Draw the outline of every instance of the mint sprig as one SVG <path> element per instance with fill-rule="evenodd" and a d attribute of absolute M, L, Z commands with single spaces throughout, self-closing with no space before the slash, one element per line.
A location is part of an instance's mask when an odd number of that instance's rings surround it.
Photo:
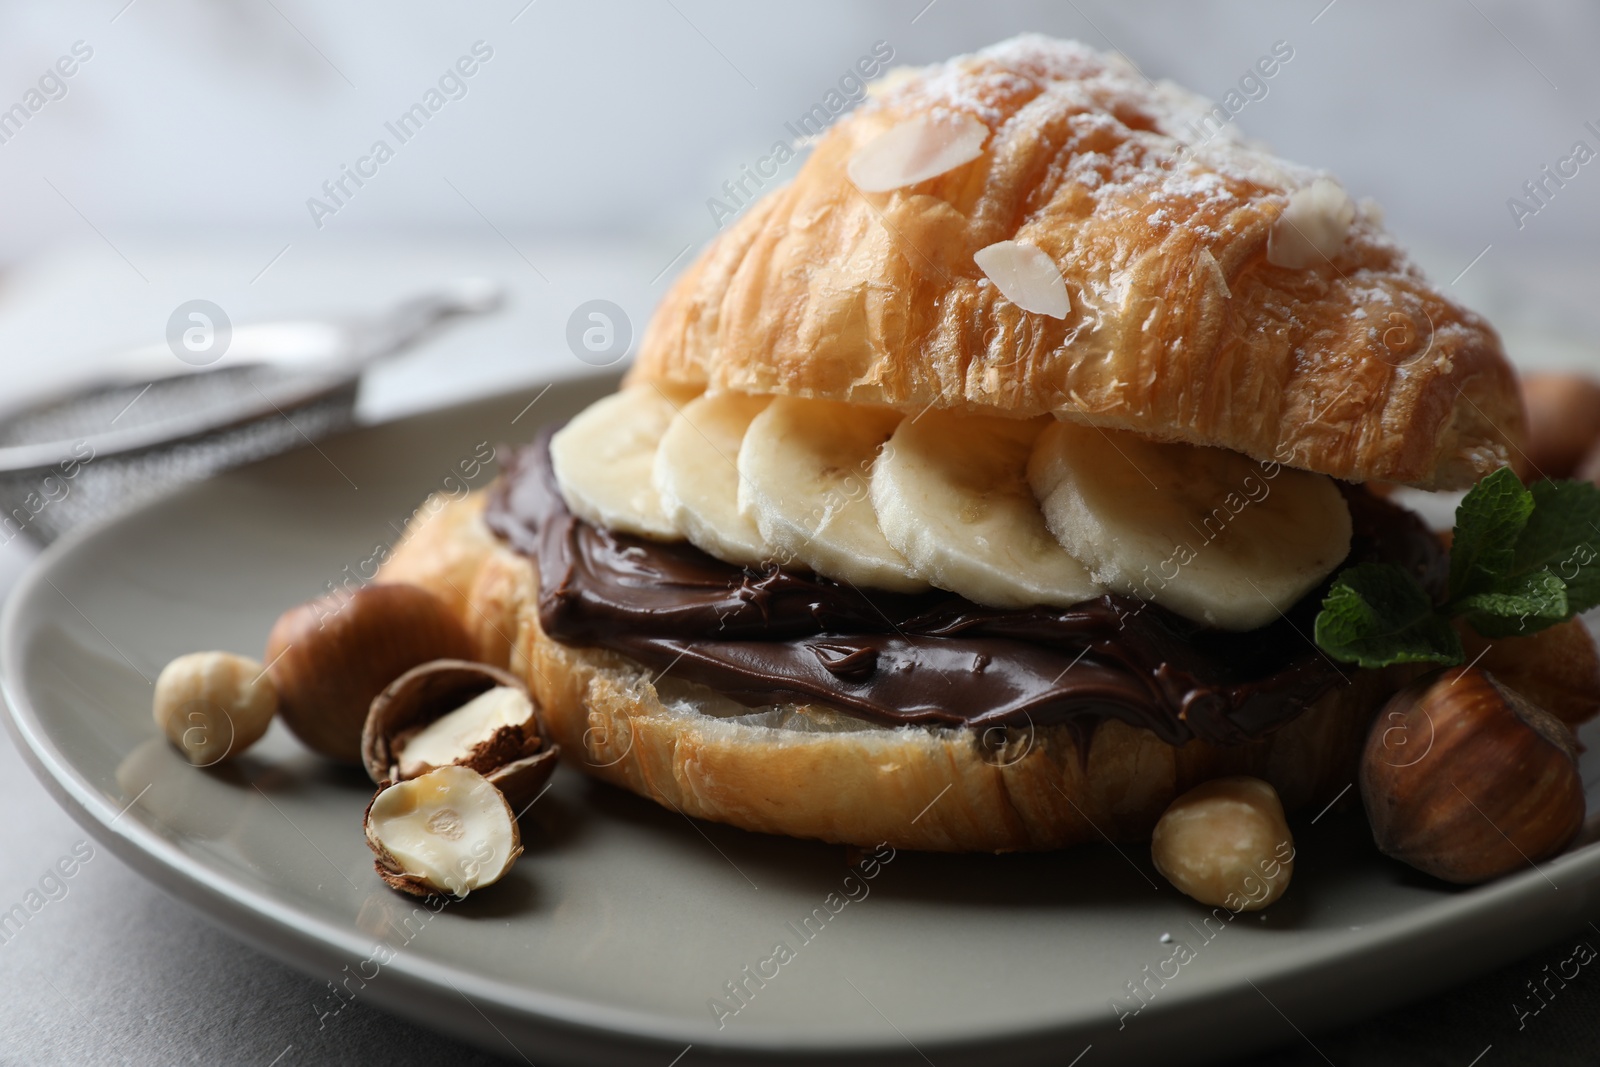
<path fill-rule="evenodd" d="M 1334 657 L 1372 669 L 1397 663 L 1459 663 L 1463 658 L 1461 640 L 1446 618 L 1438 613 L 1431 597 L 1414 576 L 1394 563 L 1367 563 L 1344 569 L 1331 587 L 1315 623 L 1315 641 Z"/>
<path fill-rule="evenodd" d="M 1586 482 L 1546 480 L 1526 488 L 1510 470 L 1502 469 L 1481 480 L 1458 505 L 1450 558 L 1449 598 L 1436 605 L 1415 576 L 1394 563 L 1362 564 L 1342 570 L 1329 590 L 1315 624 L 1315 642 L 1333 657 L 1371 669 L 1401 663 L 1459 664 L 1464 658 L 1461 642 L 1449 620 L 1462 616 L 1482 637 L 1495 638 L 1532 634 L 1600 604 L 1600 489 Z"/>

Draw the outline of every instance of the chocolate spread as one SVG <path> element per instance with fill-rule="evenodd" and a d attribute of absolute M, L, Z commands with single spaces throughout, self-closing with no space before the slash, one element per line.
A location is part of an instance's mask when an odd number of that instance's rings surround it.
<path fill-rule="evenodd" d="M 865 590 L 775 565 L 753 570 L 722 562 L 685 543 L 662 543 L 600 529 L 572 515 L 558 492 L 545 436 L 514 454 L 490 496 L 485 519 L 496 534 L 535 562 L 540 575 L 539 618 L 546 635 L 563 643 L 612 649 L 655 671 L 706 685 L 747 706 L 817 702 L 881 724 L 993 727 L 1069 724 L 1085 735 L 1108 716 L 1147 729 L 1174 746 L 1193 738 L 1219 744 L 1243 743 L 1283 725 L 1359 668 L 1333 662 L 1311 643 L 1312 625 L 1327 584 L 1311 592 L 1271 626 L 1244 633 L 1210 629 L 1130 596 L 1106 595 L 1066 608 L 994 609 L 942 591 L 911 595 Z M 1407 565 L 1439 596 L 1444 564 L 1440 545 L 1417 517 L 1357 487 L 1343 486 L 1355 526 L 1349 563 L 1382 559 Z"/>

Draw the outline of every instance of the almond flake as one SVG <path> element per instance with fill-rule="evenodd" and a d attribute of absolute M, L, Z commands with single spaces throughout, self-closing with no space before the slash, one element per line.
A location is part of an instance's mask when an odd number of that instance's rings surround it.
<path fill-rule="evenodd" d="M 1342 249 L 1357 208 L 1346 192 L 1336 182 L 1320 177 L 1309 185 L 1291 192 L 1288 205 L 1275 222 L 1269 234 L 1267 258 L 1274 265 L 1292 268 L 1303 268 L 1317 266 L 1332 259 Z"/>
<path fill-rule="evenodd" d="M 856 151 L 847 165 L 848 175 L 857 188 L 865 192 L 887 192 L 936 177 L 980 156 L 989 131 L 987 126 L 969 115 L 955 113 L 936 115 L 922 114 L 890 128 Z"/>
<path fill-rule="evenodd" d="M 1006 240 L 989 245 L 974 254 L 974 261 L 1005 298 L 1023 310 L 1063 320 L 1070 313 L 1071 303 L 1065 284 L 1054 262 L 1038 246 L 1025 242 Z"/>

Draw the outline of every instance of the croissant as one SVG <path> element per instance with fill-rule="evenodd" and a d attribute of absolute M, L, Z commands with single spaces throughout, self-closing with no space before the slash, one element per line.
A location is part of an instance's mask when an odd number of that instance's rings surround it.
<path fill-rule="evenodd" d="M 868 103 L 827 130 L 791 185 L 766 196 L 712 243 L 674 285 L 646 331 L 631 377 L 730 390 L 892 405 L 910 411 L 944 407 L 1029 416 L 1045 413 L 1169 440 L 1219 447 L 1356 482 L 1387 481 L 1429 488 L 1463 488 L 1506 462 L 1525 432 L 1516 378 L 1490 325 L 1428 283 L 1382 229 L 1375 207 L 1338 204 L 1349 218 L 1294 218 L 1293 195 L 1327 177 L 1279 160 L 1224 127 L 1209 140 L 1196 136 L 1209 104 L 1169 83 L 1152 84 L 1124 61 L 1073 43 L 1027 35 L 943 64 L 887 78 Z M 863 192 L 849 176 L 850 162 L 889 130 L 917 121 L 958 131 L 979 123 L 983 149 L 964 163 L 924 180 L 882 192 Z M 974 262 L 975 252 L 1002 241 L 1024 241 L 1044 251 L 1061 271 L 1072 306 L 1062 319 L 1026 314 L 992 285 Z M 1330 222 L 1344 237 L 1292 267 L 1273 247 Z"/>
<path fill-rule="evenodd" d="M 1516 378 L 1491 327 L 1428 283 L 1383 231 L 1376 207 L 1355 204 L 1329 176 L 1284 162 L 1212 121 L 1204 100 L 1074 42 L 1026 36 L 933 67 L 892 73 L 820 138 L 792 183 L 751 204 L 675 282 L 649 325 L 627 383 L 675 407 L 699 393 L 811 398 L 920 414 L 932 408 L 1021 419 L 1043 416 L 1224 450 L 1341 479 L 1445 489 L 1470 485 L 1521 447 L 1525 423 Z M 924 721 L 901 725 L 851 716 L 843 702 L 770 703 L 676 676 L 678 659 L 647 665 L 605 642 L 552 634 L 551 616 L 583 593 L 565 585 L 575 563 L 545 555 L 536 532 L 494 515 L 527 475 L 514 464 L 488 504 L 478 494 L 421 517 L 379 576 L 437 590 L 477 635 L 482 657 L 525 676 L 561 746 L 582 770 L 683 812 L 754 830 L 856 844 L 942 850 L 1040 849 L 1097 839 L 1144 839 L 1172 799 L 1206 779 L 1243 772 L 1270 780 L 1289 807 L 1327 800 L 1349 784 L 1372 713 L 1412 670 L 1354 671 L 1242 737 L 1201 736 L 1206 701 L 1184 699 L 1167 736 L 1111 714 L 1089 731 L 1052 721 L 994 751 L 976 726 Z M 617 543 L 622 582 L 667 603 L 650 541 Z M 805 646 L 848 675 L 872 650 L 830 648 Z M 1410 518 L 1423 560 L 1439 557 L 1434 538 Z M 674 638 L 654 632 L 630 646 L 656 654 Z M 722 580 L 680 552 L 704 588 Z M 1295 645 L 1298 658 L 1320 672 L 1319 652 Z M 587 532 L 602 540 L 613 533 L 589 518 Z M 1542 663 L 1552 645 L 1522 649 Z M 1171 679 L 1165 660 L 1150 677 Z"/>

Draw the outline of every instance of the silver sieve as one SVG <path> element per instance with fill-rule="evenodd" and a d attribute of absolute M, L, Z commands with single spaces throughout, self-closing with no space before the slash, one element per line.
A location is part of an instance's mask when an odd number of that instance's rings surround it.
<path fill-rule="evenodd" d="M 415 343 L 446 319 L 496 311 L 504 295 L 498 284 L 466 278 L 440 290 L 408 299 L 375 317 L 248 324 L 233 328 L 225 352 L 207 366 L 192 366 L 165 343 L 132 350 L 107 363 L 109 368 L 0 408 L 0 543 L 22 534 L 43 546 L 74 526 L 115 513 L 176 486 L 255 459 L 288 450 L 352 425 L 360 375 L 366 367 Z"/>

